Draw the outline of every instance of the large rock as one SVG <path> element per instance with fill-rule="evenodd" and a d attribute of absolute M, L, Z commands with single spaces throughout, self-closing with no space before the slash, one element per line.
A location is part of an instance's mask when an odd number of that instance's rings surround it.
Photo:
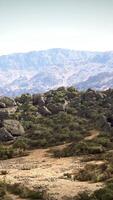
<path fill-rule="evenodd" d="M 47 107 L 43 106 L 41 107 L 39 107 L 38 110 L 39 113 L 46 116 L 47 115 L 51 115 L 51 113 L 48 109 Z"/>
<path fill-rule="evenodd" d="M 99 99 L 103 99 L 107 97 L 107 95 L 101 92 L 98 92 L 98 97 Z"/>
<path fill-rule="evenodd" d="M 3 123 L 5 128 L 10 132 L 13 137 L 14 135 L 14 137 L 23 135 L 25 132 L 23 127 L 20 123 L 20 122 L 16 120 L 12 120 L 8 119 L 10 120 L 4 120 L 4 122 Z"/>
<path fill-rule="evenodd" d="M 98 119 L 98 124 L 101 129 L 103 129 L 103 131 L 107 132 L 105 133 L 110 133 L 113 129 L 112 124 L 111 124 L 106 116 L 103 115 L 99 117 L 101 118 Z"/>
<path fill-rule="evenodd" d="M 39 94 L 35 94 L 34 96 L 33 94 L 33 104 L 35 105 L 44 106 L 45 104 L 45 100 L 44 96 Z"/>
<path fill-rule="evenodd" d="M 2 102 L 0 102 L 0 108 L 6 108 L 6 104 Z"/>
<path fill-rule="evenodd" d="M 47 105 L 47 107 L 53 114 L 57 114 L 58 112 L 63 111 L 65 110 L 65 106 L 63 104 L 57 103 L 59 104 L 53 104 L 51 103 Z"/>
<path fill-rule="evenodd" d="M 0 103 L 5 103 L 3 104 L 7 107 L 11 107 L 16 106 L 16 103 L 14 99 L 13 98 L 5 97 L 0 97 Z"/>
<path fill-rule="evenodd" d="M 14 139 L 10 132 L 8 132 L 6 128 L 2 127 L 4 128 L 0 128 L 0 141 L 4 142 L 9 141 Z"/>

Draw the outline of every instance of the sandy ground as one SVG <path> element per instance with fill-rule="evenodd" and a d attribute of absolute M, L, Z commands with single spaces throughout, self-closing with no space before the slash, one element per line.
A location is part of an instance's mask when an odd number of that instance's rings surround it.
<path fill-rule="evenodd" d="M 86 139 L 83 139 L 89 141 L 94 139 L 99 135 L 99 131 L 95 130 L 91 130 L 93 131 L 90 131 L 90 135 L 84 138 Z"/>
<path fill-rule="evenodd" d="M 63 175 L 66 174 L 71 174 L 73 175 L 73 172 L 77 171 L 81 168 L 87 163 L 81 162 L 82 157 L 77 157 L 61 158 L 57 159 L 52 157 L 49 151 L 48 150 L 50 149 L 40 149 L 36 150 L 32 150 L 28 156 L 19 158 L 16 158 L 8 160 L 0 161 L 0 171 L 5 169 L 9 172 L 8 173 L 5 177 L 6 181 L 10 181 L 11 183 L 15 183 L 19 182 L 31 188 L 39 187 L 40 186 L 47 190 L 50 196 L 52 196 L 56 199 L 58 200 L 62 200 L 64 196 L 74 196 L 78 194 L 80 192 L 86 190 L 94 191 L 102 186 L 102 183 L 78 182 L 80 181 L 73 180 L 73 176 L 70 179 Z M 4 178 L 1 174 L 0 176 L 1 179 Z M 16 200 L 21 200 L 18 198 L 13 198 Z M 62 148 L 62 146 L 59 147 Z"/>

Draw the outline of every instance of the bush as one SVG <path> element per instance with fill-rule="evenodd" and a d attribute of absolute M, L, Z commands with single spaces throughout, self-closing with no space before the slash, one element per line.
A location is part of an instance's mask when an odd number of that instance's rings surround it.
<path fill-rule="evenodd" d="M 14 153 L 14 149 L 11 147 L 6 147 L 2 145 L 0 145 L 0 159 L 8 159 L 13 157 Z"/>
<path fill-rule="evenodd" d="M 39 189 L 35 190 L 31 190 L 23 185 L 18 183 L 13 184 L 11 185 L 12 184 L 7 184 L 7 190 L 9 191 L 13 194 L 17 195 L 22 198 L 28 198 L 34 200 L 34 199 L 36 200 L 40 199 L 38 200 L 44 200 L 43 195 L 43 190 L 40 189 L 39 191 Z"/>
<path fill-rule="evenodd" d="M 85 192 L 80 193 L 76 196 L 72 198 L 67 198 L 64 200 L 113 200 L 113 183 L 106 185 L 105 187 L 97 190 L 91 194 L 88 192 L 87 191 Z"/>
<path fill-rule="evenodd" d="M 75 177 L 77 180 L 84 181 L 89 181 L 96 182 L 105 181 L 111 178 L 112 176 L 112 171 L 113 171 L 110 165 L 104 163 L 99 165 L 94 164 L 96 165 L 92 164 L 87 164 L 84 168 L 79 171 L 77 175 L 75 175 Z"/>
<path fill-rule="evenodd" d="M 23 138 L 19 138 L 14 142 L 13 147 L 15 149 L 19 149 L 17 148 L 24 150 L 24 151 L 28 148 L 27 139 Z"/>

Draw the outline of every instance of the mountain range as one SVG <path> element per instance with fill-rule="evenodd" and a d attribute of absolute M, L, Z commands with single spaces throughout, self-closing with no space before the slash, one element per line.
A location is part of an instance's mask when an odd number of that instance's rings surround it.
<path fill-rule="evenodd" d="M 26 53 L 18 53 L 7 55 L 0 56 L 0 95 L 14 96 L 19 95 L 23 93 L 39 93 L 47 91 L 51 89 L 55 89 L 61 86 L 73 86 L 81 90 L 90 88 L 98 90 L 105 90 L 113 86 L 113 52 L 97 52 L 81 51 L 77 51 L 66 49 L 62 49 L 58 48 L 56 49 L 52 49 L 39 51 L 35 51 Z"/>

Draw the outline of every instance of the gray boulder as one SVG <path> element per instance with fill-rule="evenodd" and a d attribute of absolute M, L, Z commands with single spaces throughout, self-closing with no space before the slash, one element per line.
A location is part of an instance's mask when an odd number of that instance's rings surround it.
<path fill-rule="evenodd" d="M 44 96 L 39 94 L 35 94 L 34 96 L 33 94 L 33 104 L 35 105 L 44 106 L 45 104 L 45 100 Z"/>
<path fill-rule="evenodd" d="M 23 127 L 19 121 L 15 120 L 14 120 L 8 119 L 10 120 L 4 120 L 3 125 L 4 123 L 4 127 L 11 133 L 11 135 L 15 137 L 23 135 L 25 132 Z"/>
<path fill-rule="evenodd" d="M 47 107 L 53 114 L 57 114 L 58 112 L 63 111 L 65 110 L 65 106 L 63 104 L 57 103 L 59 104 L 53 104 L 51 103 L 47 105 Z"/>
<path fill-rule="evenodd" d="M 16 106 L 16 103 L 14 99 L 13 98 L 5 97 L 0 97 L 0 102 L 5 104 L 7 108 L 8 107 L 11 107 Z"/>
<path fill-rule="evenodd" d="M 106 94 L 102 93 L 103 92 L 98 92 L 98 98 L 102 99 L 106 98 Z"/>
<path fill-rule="evenodd" d="M 99 128 L 100 126 L 103 130 L 104 131 L 107 133 L 110 133 L 112 131 L 113 127 L 112 127 L 110 122 L 108 121 L 106 116 L 102 115 L 101 117 L 100 115 L 100 119 L 98 121 Z"/>
<path fill-rule="evenodd" d="M 6 104 L 2 102 L 0 102 L 0 108 L 6 108 Z"/>
<path fill-rule="evenodd" d="M 4 128 L 0 128 L 0 141 L 4 142 L 9 141 L 14 139 L 10 132 L 8 132 L 6 128 L 2 127 Z"/>

